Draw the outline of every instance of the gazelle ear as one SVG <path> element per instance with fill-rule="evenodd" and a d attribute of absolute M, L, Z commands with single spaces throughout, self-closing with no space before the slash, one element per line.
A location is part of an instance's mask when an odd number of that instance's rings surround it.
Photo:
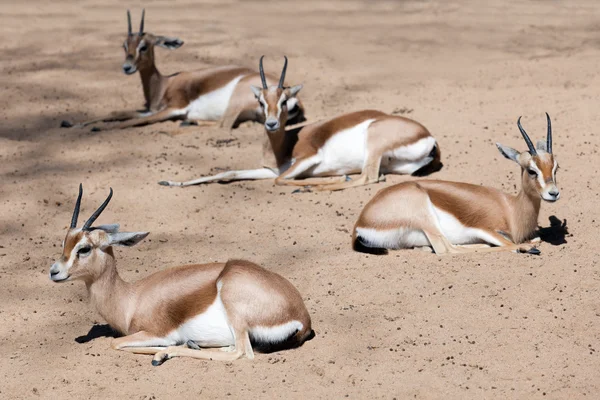
<path fill-rule="evenodd" d="M 120 225 L 118 224 L 103 224 L 105 225 L 100 225 L 92 228 L 95 229 L 102 230 L 106 232 L 107 233 L 117 233 L 120 227 Z"/>
<path fill-rule="evenodd" d="M 497 143 L 496 144 L 497 148 L 504 157 L 513 161 L 519 163 L 518 159 L 520 155 L 520 152 L 510 147 L 502 145 L 503 144 Z"/>
<path fill-rule="evenodd" d="M 155 40 L 155 45 L 158 46 L 168 49 L 172 50 L 181 47 L 184 43 L 183 41 L 177 38 L 173 38 L 162 36 L 157 36 Z"/>
<path fill-rule="evenodd" d="M 299 91 L 304 87 L 302 86 L 304 85 L 301 84 L 291 87 L 288 89 L 289 93 L 288 97 L 295 97 Z"/>
<path fill-rule="evenodd" d="M 123 246 L 130 247 L 135 245 L 145 238 L 150 232 L 123 232 L 119 233 L 108 233 L 108 246 Z"/>
<path fill-rule="evenodd" d="M 544 141 L 540 140 L 537 142 L 536 149 L 539 150 L 547 152 L 547 143 Z"/>
<path fill-rule="evenodd" d="M 262 89 L 256 86 L 252 85 L 250 87 L 256 98 L 259 99 L 262 91 Z"/>

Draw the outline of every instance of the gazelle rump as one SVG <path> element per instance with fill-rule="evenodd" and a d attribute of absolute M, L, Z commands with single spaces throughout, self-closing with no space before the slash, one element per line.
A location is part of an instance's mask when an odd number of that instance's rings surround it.
<path fill-rule="evenodd" d="M 269 86 L 265 78 L 262 59 L 259 64 L 262 87 L 251 87 L 262 110 L 266 134 L 263 146 L 263 169 L 230 171 L 185 182 L 162 181 L 158 183 L 167 186 L 186 186 L 209 182 L 274 178 L 277 185 L 315 185 L 322 190 L 336 190 L 379 182 L 380 173 L 409 174 L 433 171 L 441 167 L 439 146 L 424 126 L 415 121 L 402 117 L 389 115 L 379 111 L 367 110 L 349 113 L 299 128 L 285 129 L 290 117 L 289 102 L 296 97 L 302 86 L 285 87 L 283 83 L 287 66 L 286 58 L 278 86 Z M 349 180 L 345 174 L 361 173 L 357 179 Z"/>
<path fill-rule="evenodd" d="M 547 142 L 540 141 L 535 147 L 518 119 L 518 127 L 528 147 L 528 151 L 521 153 L 514 149 L 497 143 L 497 147 L 503 156 L 519 164 L 521 168 L 521 190 L 516 196 L 504 193 L 494 188 L 463 183 L 434 180 L 420 180 L 402 183 L 383 189 L 364 207 L 353 230 L 352 244 L 355 250 L 379 254 L 386 253 L 390 249 L 431 246 L 436 254 L 481 251 L 501 251 L 510 250 L 540 254 L 536 248 L 524 242 L 532 238 L 537 228 L 537 222 L 542 199 L 549 202 L 557 201 L 560 196 L 556 183 L 557 162 L 552 151 L 552 130 L 550 118 L 547 113 Z"/>
<path fill-rule="evenodd" d="M 183 356 L 204 359 L 231 361 L 244 356 L 254 358 L 253 345 L 264 351 L 277 350 L 299 346 L 314 335 L 309 314 L 297 289 L 286 279 L 251 262 L 242 260 L 230 260 L 225 263 L 195 264 L 165 269 L 133 283 L 123 281 L 116 268 L 113 246 L 133 246 L 145 238 L 149 232 L 119 232 L 119 224 L 91 226 L 111 200 L 112 192 L 95 213 L 78 230 L 77 222 L 82 196 L 81 184 L 70 227 L 63 243 L 63 254 L 50 268 L 50 279 L 54 281 L 81 280 L 85 282 L 92 303 L 110 326 L 125 335 L 112 341 L 112 348 L 143 354 L 155 354 L 153 365 L 159 365 L 168 358 Z"/>
<path fill-rule="evenodd" d="M 212 67 L 192 72 L 182 72 L 167 76 L 160 73 L 155 64 L 154 48 L 158 46 L 168 49 L 177 49 L 183 45 L 183 41 L 177 38 L 154 35 L 144 31 L 144 13 L 143 11 L 139 32 L 132 33 L 130 14 L 127 10 L 128 34 L 123 46 L 126 58 L 123 67 L 123 72 L 129 76 L 139 71 L 145 100 L 144 109 L 137 111 L 133 110 L 117 111 L 105 117 L 92 120 L 76 125 L 82 127 L 100 122 L 125 121 L 112 128 L 118 129 L 145 125 L 168 120 L 186 120 L 190 122 L 200 121 L 205 124 L 212 124 L 216 121 L 221 121 L 221 126 L 229 129 L 237 127 L 241 123 L 247 121 L 263 122 L 262 113 L 248 89 L 252 85 L 258 84 L 260 77 L 256 72 L 248 68 L 235 66 Z M 289 124 L 305 122 L 303 105 L 298 98 L 294 98 L 287 104 L 292 114 Z M 270 83 L 275 81 L 274 77 L 268 76 Z M 65 121 L 63 125 L 71 125 Z M 93 130 L 101 130 L 97 126 Z"/>

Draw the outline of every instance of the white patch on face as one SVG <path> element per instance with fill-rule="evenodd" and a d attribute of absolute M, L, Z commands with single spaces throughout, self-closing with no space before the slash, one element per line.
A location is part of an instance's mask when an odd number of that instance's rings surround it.
<path fill-rule="evenodd" d="M 558 168 L 558 164 L 555 159 L 554 162 L 552 173 L 553 182 L 556 184 L 556 172 Z"/>
<path fill-rule="evenodd" d="M 259 100 L 259 102 L 263 105 L 263 109 L 265 117 L 266 119 L 268 116 L 268 104 L 265 99 L 264 96 L 265 95 L 261 93 Z"/>
<path fill-rule="evenodd" d="M 140 54 L 140 49 L 145 46 L 146 46 L 145 40 L 141 40 L 139 44 L 138 45 L 136 51 L 137 49 L 138 54 Z"/>
<path fill-rule="evenodd" d="M 539 183 L 541 188 L 544 189 L 546 185 L 543 175 L 541 171 L 533 161 L 532 159 L 529 163 L 529 168 L 536 172 L 537 173 L 537 177 L 538 183 Z"/>
<path fill-rule="evenodd" d="M 296 108 L 298 101 L 295 97 L 291 97 L 286 100 L 287 105 L 288 113 Z M 298 112 L 297 111 L 295 112 L 291 114 L 295 114 L 294 115 Z"/>
<path fill-rule="evenodd" d="M 282 94 L 278 102 L 277 107 L 277 119 L 280 120 L 280 118 L 282 110 L 283 103 L 286 101 L 286 97 L 285 94 Z"/>

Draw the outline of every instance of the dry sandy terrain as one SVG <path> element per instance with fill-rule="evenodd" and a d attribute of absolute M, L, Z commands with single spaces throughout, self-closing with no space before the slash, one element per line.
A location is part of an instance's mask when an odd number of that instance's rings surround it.
<path fill-rule="evenodd" d="M 198 398 L 422 398 L 595 398 L 600 390 L 600 277 L 598 264 L 598 193 L 600 81 L 600 4 L 589 1 L 499 1 L 485 6 L 463 1 L 243 1 L 125 3 L 112 0 L 33 1 L 0 4 L 0 177 L 0 398 Z M 186 44 L 177 51 L 157 50 L 158 66 L 165 73 L 231 63 L 255 67 L 261 54 L 266 54 L 265 69 L 278 74 L 283 53 L 289 56 L 288 82 L 305 84 L 302 94 L 310 121 L 365 107 L 400 112 L 423 123 L 439 140 L 444 168 L 431 177 L 489 185 L 516 193 L 519 169 L 496 152 L 495 141 L 525 150 L 515 123 L 518 115 L 534 140 L 545 138 L 545 110 L 552 115 L 561 201 L 542 205 L 539 226 L 549 228 L 551 216 L 568 222 L 568 233 L 546 229 L 540 257 L 510 253 L 448 257 L 408 250 L 377 257 L 350 251 L 350 231 L 363 205 L 381 188 L 413 177 L 389 176 L 385 183 L 334 193 L 293 193 L 293 188 L 275 187 L 272 181 L 217 184 L 180 189 L 157 186 L 161 179 L 187 179 L 223 169 L 259 167 L 262 126 L 249 123 L 230 133 L 215 128 L 181 127 L 175 121 L 130 130 L 93 133 L 86 129 L 59 129 L 62 119 L 81 120 L 122 108 L 135 108 L 143 104 L 139 78 L 121 74 L 122 46 L 126 31 L 125 6 L 131 6 L 136 26 L 142 5 L 147 8 L 146 29 L 152 33 L 179 36 Z M 117 250 L 118 268 L 125 279 L 134 280 L 171 265 L 245 257 L 285 276 L 299 288 L 312 315 L 316 337 L 299 349 L 225 363 L 176 358 L 154 368 L 149 357 L 110 350 L 110 337 L 85 338 L 89 330 L 105 323 L 89 305 L 83 282 L 52 284 L 47 275 L 68 226 L 79 182 L 85 183 L 82 217 L 87 217 L 113 186 L 116 197 L 98 222 L 120 222 L 124 230 L 150 230 L 152 235 L 136 248 Z M 217 145 L 219 139 L 234 139 L 226 146 Z"/>

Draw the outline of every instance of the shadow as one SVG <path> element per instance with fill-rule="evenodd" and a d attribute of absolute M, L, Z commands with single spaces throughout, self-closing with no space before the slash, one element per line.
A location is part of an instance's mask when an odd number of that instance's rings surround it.
<path fill-rule="evenodd" d="M 412 173 L 412 176 L 423 177 L 439 171 L 443 168 L 443 164 L 441 161 L 441 152 L 437 143 L 436 143 L 428 156 L 433 158 L 431 162 Z"/>
<path fill-rule="evenodd" d="M 95 339 L 102 337 L 110 337 L 115 338 L 121 336 L 118 332 L 114 331 L 108 324 L 100 325 L 92 325 L 92 327 L 86 335 L 80 336 L 74 339 L 79 344 L 87 343 Z"/>
<path fill-rule="evenodd" d="M 539 228 L 539 236 L 542 241 L 549 243 L 555 246 L 567 243 L 565 237 L 569 234 L 566 219 L 561 221 L 560 219 L 553 215 L 549 217 L 550 225 L 549 227 Z"/>

